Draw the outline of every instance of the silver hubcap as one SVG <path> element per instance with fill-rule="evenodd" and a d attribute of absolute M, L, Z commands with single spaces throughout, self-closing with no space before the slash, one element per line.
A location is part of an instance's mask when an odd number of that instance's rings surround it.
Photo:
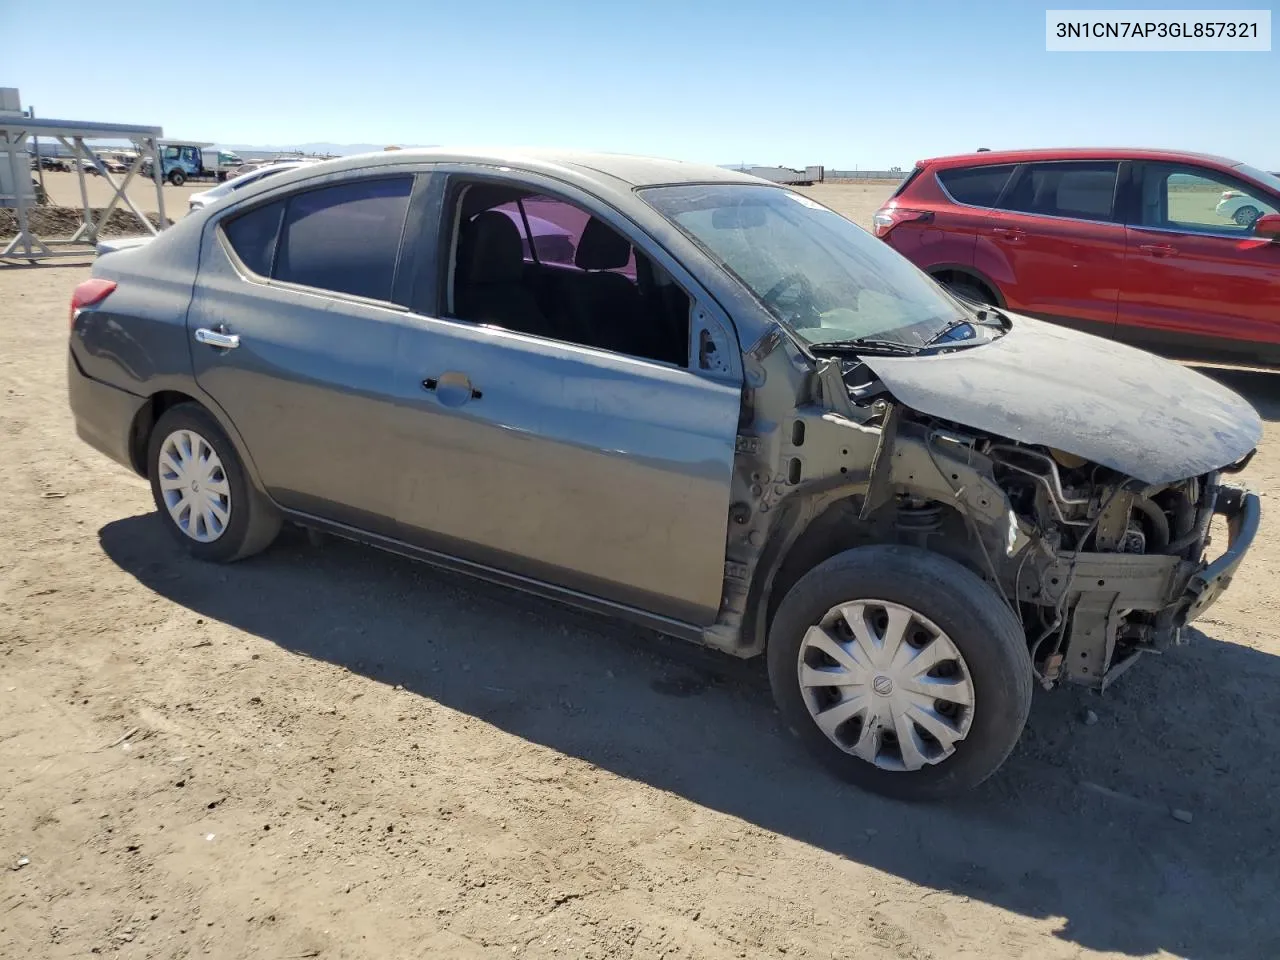
<path fill-rule="evenodd" d="M 161 447 L 158 460 L 159 485 L 171 519 L 183 533 L 197 542 L 206 543 L 217 540 L 224 532 L 231 516 L 231 503 L 229 482 L 221 461 L 209 442 L 192 430 L 178 430 L 166 437 Z"/>
<path fill-rule="evenodd" d="M 910 608 L 886 601 L 862 600 L 834 606 L 804 637 L 799 651 L 798 672 L 802 696 L 815 723 L 837 747 L 884 770 L 911 771 L 948 759 L 969 732 L 975 704 L 973 683 L 966 664 L 954 642 L 931 621 Z"/>

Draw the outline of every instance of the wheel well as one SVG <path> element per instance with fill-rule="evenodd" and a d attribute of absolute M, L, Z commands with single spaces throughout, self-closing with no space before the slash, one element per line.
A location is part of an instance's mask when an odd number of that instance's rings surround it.
<path fill-rule="evenodd" d="M 935 503 L 939 508 L 937 529 L 922 540 L 917 536 L 905 535 L 899 527 L 896 506 L 890 503 L 865 520 L 860 517 L 863 498 L 859 494 L 832 503 L 825 511 L 813 519 L 779 561 L 769 592 L 765 609 L 764 635 L 766 639 L 775 613 L 782 600 L 797 581 L 816 566 L 839 553 L 862 546 L 887 543 L 914 543 L 928 550 L 956 561 L 984 579 L 989 579 L 981 552 L 961 514 L 951 504 Z"/>
<path fill-rule="evenodd" d="M 139 475 L 145 478 L 148 474 L 146 458 L 151 435 L 155 425 L 164 412 L 181 403 L 199 403 L 192 397 L 177 391 L 160 391 L 150 397 L 138 411 L 134 419 L 130 435 L 130 457 L 133 468 Z"/>
<path fill-rule="evenodd" d="M 1005 305 L 999 290 L 994 284 L 975 273 L 961 268 L 945 268 L 930 273 L 932 277 L 944 285 L 955 283 L 961 283 L 971 285 L 980 289 L 988 297 L 990 302 L 999 308 Z"/>

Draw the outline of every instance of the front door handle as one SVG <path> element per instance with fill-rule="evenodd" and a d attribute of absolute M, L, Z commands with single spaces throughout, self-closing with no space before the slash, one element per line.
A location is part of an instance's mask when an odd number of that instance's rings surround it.
<path fill-rule="evenodd" d="M 460 372 L 448 371 L 435 378 L 427 378 L 422 381 L 423 389 L 434 393 L 442 405 L 453 407 L 461 406 L 471 400 L 483 398 L 482 392 L 474 388 L 466 375 Z"/>
<path fill-rule="evenodd" d="M 996 236 L 1002 239 L 1015 242 L 1024 238 L 1024 232 L 1017 228 L 1003 227 L 995 227 L 992 231 Z"/>
<path fill-rule="evenodd" d="M 222 349 L 236 349 L 240 344 L 240 339 L 238 335 L 225 333 L 205 328 L 197 328 L 194 332 L 194 339 L 200 343 Z"/>
<path fill-rule="evenodd" d="M 1140 251 L 1156 257 L 1165 257 L 1177 254 L 1177 249 L 1171 245 L 1165 244 L 1145 244 L 1138 247 Z"/>

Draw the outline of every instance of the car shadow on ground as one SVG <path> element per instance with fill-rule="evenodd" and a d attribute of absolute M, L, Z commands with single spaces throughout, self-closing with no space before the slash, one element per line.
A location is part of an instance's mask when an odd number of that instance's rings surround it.
<path fill-rule="evenodd" d="M 1163 950 L 1187 958 L 1280 956 L 1276 797 L 1280 781 L 1271 732 L 1279 721 L 1280 659 L 1199 634 L 1192 645 L 1138 666 L 1102 697 L 1074 689 L 1038 696 L 1025 738 L 1001 772 L 974 793 L 947 804 L 907 805 L 868 795 L 825 774 L 781 728 L 760 667 L 337 540 L 314 548 L 295 530 L 262 557 L 225 568 L 185 560 L 153 514 L 110 522 L 98 534 L 105 554 L 149 589 L 200 614 L 248 631 L 299 655 L 331 662 L 477 717 L 513 735 L 932 889 L 948 891 L 1055 924 L 1057 938 L 1083 947 L 1140 956 Z"/>
<path fill-rule="evenodd" d="M 1214 379 L 1238 393 L 1250 402 L 1265 421 L 1280 421 L 1280 372 L 1261 369 L 1190 364 L 1193 369 Z"/>

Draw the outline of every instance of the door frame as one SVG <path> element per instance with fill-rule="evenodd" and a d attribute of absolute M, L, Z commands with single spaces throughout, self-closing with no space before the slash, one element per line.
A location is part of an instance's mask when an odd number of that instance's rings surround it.
<path fill-rule="evenodd" d="M 413 252 L 421 279 L 407 294 L 410 313 L 475 327 L 473 323 L 447 315 L 445 297 L 452 267 L 453 243 L 457 227 L 452 214 L 457 209 L 458 191 L 470 183 L 483 183 L 533 191 L 577 206 L 619 232 L 637 251 L 665 270 L 690 299 L 687 364 L 682 369 L 720 383 L 743 384 L 742 349 L 736 324 L 691 270 L 631 218 L 602 197 L 569 182 L 538 172 L 460 162 L 435 164 L 430 186 L 411 200 L 409 220 L 414 222 L 416 200 L 424 239 Z M 721 369 L 702 368 L 697 364 L 698 346 L 704 331 L 716 345 L 718 354 L 727 361 Z M 615 352 L 570 341 L 558 341 L 583 350 L 628 357 Z M 638 362 L 670 366 L 663 362 L 632 356 Z M 708 269 L 717 269 L 713 265 L 703 264 Z"/>

